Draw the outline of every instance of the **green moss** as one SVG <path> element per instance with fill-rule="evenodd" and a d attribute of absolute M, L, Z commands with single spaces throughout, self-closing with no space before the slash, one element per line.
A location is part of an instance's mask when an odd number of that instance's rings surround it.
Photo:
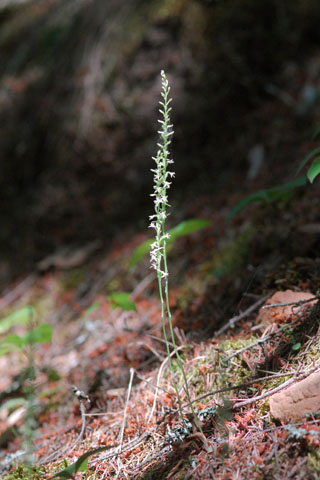
<path fill-rule="evenodd" d="M 315 342 L 313 346 L 311 346 L 311 347 L 307 353 L 305 359 L 305 363 L 307 364 L 311 364 L 311 362 L 314 362 L 319 360 L 320 358 L 320 348 L 319 339 L 315 338 Z"/>
<path fill-rule="evenodd" d="M 308 454 L 308 460 L 307 464 L 309 468 L 316 472 L 320 473 L 320 451 L 318 450 Z"/>
<path fill-rule="evenodd" d="M 14 467 L 14 471 L 1 478 L 4 480 L 40 480 L 44 478 L 45 471 L 45 467 L 33 466 L 25 465 L 21 464 L 23 465 L 18 465 Z"/>

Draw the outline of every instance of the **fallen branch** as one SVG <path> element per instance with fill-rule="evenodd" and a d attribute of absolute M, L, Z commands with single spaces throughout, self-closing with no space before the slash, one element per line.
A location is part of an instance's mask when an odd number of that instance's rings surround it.
<path fill-rule="evenodd" d="M 256 341 L 234 352 L 227 357 L 222 360 L 224 361 L 228 361 L 241 353 L 254 347 L 262 344 L 269 340 L 271 338 L 282 332 L 288 325 L 287 323 L 286 323 L 275 331 L 264 337 L 259 339 Z M 291 326 L 295 325 L 300 319 L 300 317 L 299 317 L 293 321 L 288 324 Z"/>
<path fill-rule="evenodd" d="M 250 404 L 268 397 L 281 390 L 296 382 L 305 378 L 315 371 L 319 368 L 319 364 L 315 365 L 312 369 L 298 373 L 293 377 L 295 378 L 290 379 L 279 386 L 277 387 L 253 398 L 238 402 L 234 404 L 233 408 L 238 408 Z"/>
<path fill-rule="evenodd" d="M 271 380 L 275 378 L 279 378 L 287 376 L 296 375 L 297 371 L 293 372 L 281 373 L 254 379 L 244 383 L 232 386 L 227 387 L 223 387 L 219 389 L 213 391 L 200 396 L 193 400 L 192 399 L 192 403 L 195 403 L 200 401 L 208 397 L 213 396 L 219 393 L 224 393 L 229 391 L 236 390 L 243 388 L 245 388 L 255 383 L 263 382 L 266 381 Z M 183 407 L 189 406 L 188 405 L 188 403 L 183 405 Z"/>
<path fill-rule="evenodd" d="M 120 452 L 122 451 L 122 447 L 124 431 L 125 427 L 127 410 L 131 393 L 132 386 L 134 374 L 135 370 L 132 368 L 130 368 L 130 377 L 128 387 L 126 402 L 123 415 L 123 419 L 119 437 L 120 438 L 119 443 L 119 447 L 118 447 Z"/>
<path fill-rule="evenodd" d="M 38 462 L 38 465 L 42 465 L 55 460 L 66 453 L 71 453 L 79 442 L 82 440 L 84 434 L 86 423 L 86 412 L 85 407 L 83 403 L 83 399 L 87 399 L 90 401 L 86 395 L 75 387 L 72 387 L 75 395 L 78 399 L 80 403 L 81 421 L 81 429 L 79 434 L 74 442 L 71 446 L 67 446 L 63 449 L 59 450 L 53 452 L 45 458 Z"/>
<path fill-rule="evenodd" d="M 299 307 L 307 303 L 311 303 L 315 301 L 320 299 L 320 295 L 318 295 L 307 299 L 294 302 L 282 303 L 278 304 L 274 304 L 266 305 L 261 308 L 266 309 L 278 307 L 295 306 Z"/>
<path fill-rule="evenodd" d="M 231 318 L 228 322 L 215 333 L 216 336 L 220 336 L 223 333 L 230 328 L 234 328 L 236 323 L 247 316 L 261 306 L 269 297 L 269 295 L 268 295 L 261 298 L 246 310 L 240 314 Z"/>
<path fill-rule="evenodd" d="M 167 356 L 160 366 L 157 378 L 156 388 L 154 396 L 154 399 L 151 411 L 147 421 L 147 425 L 149 423 L 151 419 L 155 409 L 158 393 L 158 392 L 160 388 L 160 382 L 163 369 L 169 358 Z M 171 358 L 174 354 L 175 356 L 175 351 L 172 351 L 170 355 Z M 176 349 L 180 351 L 183 347 L 184 346 L 180 346 Z"/>

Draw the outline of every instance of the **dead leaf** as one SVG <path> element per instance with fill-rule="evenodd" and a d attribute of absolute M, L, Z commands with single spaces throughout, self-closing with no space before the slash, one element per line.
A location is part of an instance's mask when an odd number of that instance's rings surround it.
<path fill-rule="evenodd" d="M 289 306 L 277 307 L 265 309 L 262 307 L 259 311 L 257 319 L 257 323 L 264 323 L 283 322 L 288 321 L 289 317 L 297 311 L 299 307 L 293 305 Z M 268 299 L 264 305 L 279 304 L 297 302 L 310 299 L 314 297 L 313 293 L 307 292 L 296 292 L 291 290 L 282 291 L 276 292 L 273 296 Z M 303 308 L 312 305 L 315 301 L 314 302 L 306 303 Z"/>
<path fill-rule="evenodd" d="M 285 422 L 302 419 L 305 415 L 307 413 L 316 411 L 320 409 L 320 372 L 317 372 L 310 375 L 310 376 L 279 392 L 270 397 L 269 403 L 272 416 L 281 421 Z"/>

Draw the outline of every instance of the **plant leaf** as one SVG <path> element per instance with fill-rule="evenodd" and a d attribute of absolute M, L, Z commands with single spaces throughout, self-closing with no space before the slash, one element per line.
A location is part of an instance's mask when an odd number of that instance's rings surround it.
<path fill-rule="evenodd" d="M 80 456 L 76 462 L 70 465 L 63 470 L 50 477 L 49 480 L 56 479 L 63 480 L 70 479 L 74 479 L 73 475 L 78 472 L 86 470 L 89 456 L 91 456 L 97 453 L 113 448 L 113 446 L 104 446 L 106 447 L 101 447 L 91 450 Z"/>
<path fill-rule="evenodd" d="M 14 410 L 19 407 L 23 406 L 27 404 L 27 400 L 24 398 L 20 397 L 16 397 L 8 400 L 2 404 L 0 408 L 0 412 L 7 409 L 8 410 Z"/>
<path fill-rule="evenodd" d="M 223 404 L 217 407 L 217 414 L 219 418 L 222 423 L 226 420 L 230 420 L 232 419 L 234 415 L 233 410 L 233 405 L 229 398 L 223 398 Z"/>
<path fill-rule="evenodd" d="M 155 239 L 151 238 L 142 243 L 141 245 L 136 248 L 130 260 L 130 267 L 132 268 L 136 266 L 136 265 L 141 259 L 144 256 L 150 251 L 150 247 L 152 243 Z"/>
<path fill-rule="evenodd" d="M 167 232 L 170 236 L 166 243 L 169 245 L 173 243 L 176 239 L 182 236 L 188 235 L 208 227 L 212 223 L 208 220 L 204 219 L 190 219 L 180 223 Z M 133 268 L 140 260 L 140 259 L 150 251 L 150 247 L 154 240 L 154 238 L 151 238 L 142 243 L 139 247 L 137 247 L 132 256 L 130 262 L 130 267 Z"/>
<path fill-rule="evenodd" d="M 29 305 L 18 310 L 5 317 L 0 320 L 0 334 L 5 332 L 11 328 L 15 325 L 20 324 L 25 324 L 29 323 L 32 319 L 34 315 L 35 311 L 33 306 Z"/>
<path fill-rule="evenodd" d="M 0 356 L 5 354 L 10 351 L 14 350 L 18 350 L 24 348 L 25 346 L 25 342 L 24 338 L 16 334 L 10 334 L 1 342 L 0 347 Z"/>
<path fill-rule="evenodd" d="M 317 147 L 314 149 L 306 155 L 302 162 L 300 164 L 297 170 L 296 175 L 300 172 L 310 159 L 311 159 L 316 155 L 320 153 L 320 147 Z"/>
<path fill-rule="evenodd" d="M 29 345 L 39 343 L 44 343 L 51 342 L 52 339 L 53 329 L 51 325 L 47 323 L 44 323 L 31 330 L 30 330 L 22 337 L 27 345 Z"/>
<path fill-rule="evenodd" d="M 170 238 L 169 241 L 173 242 L 173 241 L 182 236 L 188 235 L 208 227 L 211 223 L 209 220 L 203 219 L 190 219 L 180 223 L 169 231 Z"/>
<path fill-rule="evenodd" d="M 101 301 L 100 301 L 93 303 L 90 307 L 86 309 L 83 315 L 85 317 L 89 315 L 95 311 L 101 304 Z"/>
<path fill-rule="evenodd" d="M 311 184 L 314 180 L 319 174 L 320 172 L 320 156 L 313 161 L 313 162 L 309 168 L 307 173 L 307 177 Z"/>
<path fill-rule="evenodd" d="M 131 294 L 130 293 L 120 292 L 115 292 L 113 293 L 107 297 L 109 301 L 111 304 L 112 309 L 118 308 L 118 307 L 125 311 L 137 311 L 136 303 L 129 299 L 129 298 Z"/>
<path fill-rule="evenodd" d="M 298 187 L 302 186 L 306 184 L 306 177 L 300 177 L 295 180 L 286 184 L 276 187 L 269 189 L 263 189 L 251 194 L 240 201 L 233 207 L 227 216 L 227 220 L 229 220 L 234 216 L 240 212 L 245 206 L 252 203 L 265 202 L 265 203 L 273 201 L 287 198 L 291 195 L 293 190 Z"/>
<path fill-rule="evenodd" d="M 10 351 L 20 349 L 20 350 L 31 344 L 42 343 L 50 342 L 52 338 L 53 329 L 50 324 L 44 323 L 35 328 L 30 330 L 23 335 L 11 334 L 6 337 L 0 344 L 0 356 L 5 354 Z"/>

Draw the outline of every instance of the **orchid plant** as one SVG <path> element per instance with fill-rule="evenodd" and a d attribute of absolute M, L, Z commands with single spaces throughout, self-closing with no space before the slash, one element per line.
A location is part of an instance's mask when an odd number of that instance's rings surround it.
<path fill-rule="evenodd" d="M 158 121 L 160 124 L 158 148 L 157 155 L 153 159 L 156 167 L 151 170 L 154 175 L 154 189 L 151 195 L 154 199 L 154 213 L 149 217 L 150 221 L 149 227 L 155 229 L 155 241 L 151 244 L 150 255 L 151 268 L 155 269 L 157 273 L 161 310 L 163 333 L 167 351 L 169 367 L 172 374 L 174 386 L 177 396 L 181 418 L 185 421 L 182 410 L 182 404 L 177 383 L 175 382 L 173 372 L 170 347 L 166 330 L 166 312 L 168 320 L 172 346 L 176 357 L 179 369 L 183 376 L 184 388 L 188 401 L 193 413 L 195 423 L 201 432 L 201 429 L 193 408 L 188 387 L 188 384 L 182 360 L 177 347 L 175 339 L 169 302 L 169 294 L 168 271 L 166 249 L 166 244 L 170 237 L 166 230 L 165 225 L 167 216 L 168 198 L 167 192 L 171 184 L 170 180 L 175 176 L 174 170 L 168 168 L 174 163 L 170 156 L 170 149 L 171 139 L 174 132 L 170 119 L 171 106 L 170 87 L 164 71 L 161 71 L 162 89 L 161 93 L 162 99 L 159 103 L 160 105 L 159 111 L 162 118 Z"/>

